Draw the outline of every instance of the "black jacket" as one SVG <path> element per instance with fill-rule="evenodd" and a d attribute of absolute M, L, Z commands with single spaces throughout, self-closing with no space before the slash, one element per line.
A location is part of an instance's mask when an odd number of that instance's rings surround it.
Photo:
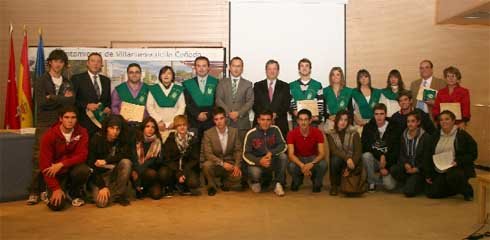
<path fill-rule="evenodd" d="M 424 132 L 418 141 L 417 146 L 415 150 L 415 164 L 411 167 L 416 167 L 420 173 L 424 173 L 424 163 L 432 160 L 431 147 L 432 143 L 432 139 L 430 135 L 426 132 Z M 412 165 L 409 158 L 407 151 L 406 142 L 404 136 L 401 137 L 400 154 L 398 164 L 405 165 L 403 164 L 408 163 Z"/>
<path fill-rule="evenodd" d="M 102 188 L 106 186 L 102 175 L 110 169 L 96 167 L 95 163 L 97 159 L 101 159 L 105 160 L 107 164 L 116 164 L 123 159 L 127 159 L 131 160 L 133 153 L 129 143 L 126 141 L 117 140 L 114 142 L 108 142 L 105 136 L 104 136 L 97 132 L 91 139 L 89 146 L 88 164 L 94 171 L 95 179 L 95 183 L 97 187 Z"/>
<path fill-rule="evenodd" d="M 58 120 L 58 110 L 66 106 L 74 105 L 75 101 L 75 97 L 65 97 L 64 95 L 66 91 L 73 91 L 73 86 L 70 80 L 62 76 L 62 83 L 57 93 L 55 87 L 50 74 L 46 71 L 40 78 L 36 79 L 35 84 L 35 104 L 37 108 L 36 117 L 36 127 L 48 127 Z"/>
<path fill-rule="evenodd" d="M 455 153 L 455 161 L 457 164 L 456 168 L 462 168 L 466 177 L 468 178 L 475 177 L 476 173 L 474 167 L 474 162 L 478 156 L 477 142 L 465 131 L 458 128 L 456 135 L 454 143 Z M 437 173 L 435 170 L 435 168 L 432 157 L 425 161 L 424 168 L 426 172 L 426 176 L 429 178 L 433 178 Z M 439 141 L 440 137 L 440 132 L 436 132 L 433 136 L 433 143 L 431 146 L 431 156 L 434 155 L 436 147 Z"/>
<path fill-rule="evenodd" d="M 283 136 L 287 136 L 289 129 L 288 125 L 287 114 L 290 109 L 291 96 L 289 84 L 278 79 L 276 81 L 274 88 L 274 92 L 272 102 L 270 101 L 269 96 L 268 84 L 267 79 L 254 83 L 254 102 L 253 109 L 255 113 L 255 118 L 263 111 L 267 109 L 272 111 L 272 112 L 276 113 L 277 117 L 274 124 L 279 127 Z M 253 122 L 256 123 L 256 120 Z"/>
<path fill-rule="evenodd" d="M 423 111 L 417 108 L 413 110 L 419 113 L 421 117 L 421 126 L 428 134 L 433 135 L 437 130 L 434 124 L 431 119 L 430 115 Z M 407 115 L 403 115 L 399 112 L 397 112 L 392 115 L 391 119 L 397 122 L 400 126 L 402 131 L 404 131 L 407 127 Z"/>
<path fill-rule="evenodd" d="M 80 124 L 88 130 L 90 137 L 97 131 L 98 131 L 98 127 L 90 120 L 86 114 L 86 108 L 87 104 L 92 103 L 101 103 L 105 106 L 111 108 L 110 79 L 100 74 L 98 75 L 100 79 L 101 85 L 101 94 L 100 99 L 96 94 L 92 80 L 88 72 L 78 74 L 74 75 L 71 80 L 72 81 L 75 93 L 75 103 L 78 109 L 80 117 L 79 116 Z"/>
<path fill-rule="evenodd" d="M 363 152 L 368 152 L 372 153 L 375 158 L 379 160 L 382 154 L 384 154 L 386 158 L 386 168 L 388 169 L 394 164 L 398 161 L 400 150 L 400 143 L 401 131 L 398 124 L 391 120 L 387 119 L 388 125 L 382 138 L 380 137 L 377 125 L 375 119 L 373 118 L 364 126 L 361 139 L 363 148 Z M 384 143 L 387 148 L 386 152 L 384 152 L 379 149 L 375 148 L 375 143 L 379 140 Z"/>
<path fill-rule="evenodd" d="M 176 175 L 177 179 L 185 173 L 191 170 L 199 172 L 200 154 L 200 144 L 196 136 L 194 136 L 188 148 L 183 155 L 179 149 L 175 140 L 175 131 L 169 134 L 162 148 L 163 158 L 163 165 L 169 167 Z M 179 161 L 182 156 L 182 170 L 179 170 Z"/>

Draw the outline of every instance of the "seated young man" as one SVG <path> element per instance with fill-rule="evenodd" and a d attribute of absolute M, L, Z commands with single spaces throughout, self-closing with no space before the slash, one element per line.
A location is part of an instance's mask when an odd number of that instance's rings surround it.
<path fill-rule="evenodd" d="M 271 176 L 273 174 L 272 182 L 274 185 L 274 192 L 279 196 L 284 196 L 285 174 L 287 163 L 287 157 L 285 153 L 287 147 L 283 137 L 279 128 L 272 124 L 273 113 L 269 110 L 266 110 L 258 114 L 257 118 L 258 126 L 252 129 L 246 134 L 243 155 L 244 160 L 249 164 L 248 169 L 251 182 L 250 186 L 253 192 L 260 193 L 263 187 L 267 187 L 270 182 Z"/>
<path fill-rule="evenodd" d="M 313 184 L 312 192 L 320 192 L 323 184 L 323 179 L 327 169 L 327 163 L 325 159 L 325 155 L 324 136 L 318 128 L 310 126 L 312 122 L 312 115 L 310 111 L 302 108 L 297 114 L 296 118 L 298 126 L 289 132 L 287 138 L 289 163 L 288 170 L 292 178 L 291 191 L 298 191 L 303 181 L 303 177 L 306 176 L 311 177 Z"/>
<path fill-rule="evenodd" d="M 361 139 L 363 147 L 362 161 L 367 171 L 369 188 L 367 189 L 371 192 L 375 191 L 376 184 L 381 184 L 388 190 L 392 190 L 396 187 L 396 183 L 390 174 L 389 170 L 391 166 L 397 162 L 400 149 L 400 140 L 401 132 L 398 124 L 386 118 L 387 110 L 386 105 L 380 103 L 375 105 L 374 110 L 374 117 L 364 126 Z M 376 174 L 378 171 L 382 179 L 382 182 Z"/>
<path fill-rule="evenodd" d="M 132 165 L 131 159 L 132 153 L 128 137 L 128 128 L 123 118 L 119 115 L 111 115 L 104 120 L 101 132 L 95 134 L 91 140 L 89 148 L 89 165 L 94 169 L 95 179 L 95 186 L 93 186 L 93 198 L 97 207 L 103 208 L 108 206 L 111 202 L 115 202 L 125 206 L 130 204 L 127 193 L 128 181 L 130 176 Z"/>
<path fill-rule="evenodd" d="M 400 156 L 397 164 L 393 165 L 390 170 L 393 177 L 397 181 L 397 185 L 403 186 L 403 192 L 406 197 L 413 197 L 420 193 L 424 190 L 424 175 L 423 166 L 424 162 L 429 161 L 432 157 L 431 152 L 432 142 L 431 137 L 424 129 L 420 127 L 421 121 L 421 116 L 415 111 L 407 115 L 407 129 L 403 133 L 401 139 L 401 146 Z"/>
<path fill-rule="evenodd" d="M 239 183 L 241 175 L 241 171 L 240 169 L 242 145 L 239 139 L 238 133 L 238 129 L 227 126 L 226 111 L 220 107 L 216 107 L 213 112 L 214 127 L 205 131 L 202 145 L 205 161 L 202 170 L 207 181 L 208 189 L 208 196 L 214 196 L 218 190 L 214 179 L 217 177 L 221 178 L 222 182 L 222 190 L 227 191 L 235 185 Z"/>
<path fill-rule="evenodd" d="M 91 171 L 85 163 L 88 152 L 87 146 L 88 140 L 88 134 L 86 129 L 80 126 L 77 122 L 77 112 L 75 107 L 71 106 L 62 108 L 59 113 L 59 121 L 46 131 L 42 137 L 40 145 L 40 158 L 39 167 L 48 186 L 48 206 L 51 210 L 58 211 L 65 208 L 67 198 L 71 198 L 73 207 L 83 206 L 84 202 L 81 198 L 81 194 L 82 188 L 87 181 Z"/>

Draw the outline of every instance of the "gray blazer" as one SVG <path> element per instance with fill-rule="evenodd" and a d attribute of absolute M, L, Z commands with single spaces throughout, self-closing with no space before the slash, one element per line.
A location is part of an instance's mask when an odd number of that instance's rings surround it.
<path fill-rule="evenodd" d="M 233 99 L 232 92 L 232 84 L 230 78 L 224 78 L 219 81 L 216 92 L 216 97 L 215 104 L 220 107 L 224 108 L 227 113 L 234 111 L 237 111 L 239 114 L 239 118 L 237 122 L 229 120 L 229 126 L 234 127 L 240 129 L 247 129 L 247 130 L 251 128 L 251 123 L 249 119 L 249 111 L 251 110 L 254 103 L 254 97 L 253 84 L 249 81 L 243 78 L 240 78 L 236 95 L 235 99 Z"/>
<path fill-rule="evenodd" d="M 242 145 L 241 141 L 238 136 L 238 130 L 232 127 L 228 127 L 228 134 L 227 145 L 225 151 L 223 152 L 221 144 L 216 127 L 213 127 L 205 131 L 202 144 L 202 149 L 204 156 L 204 160 L 213 162 L 217 164 L 221 162 L 227 162 L 232 164 L 236 166 L 240 166 L 242 155 Z"/>

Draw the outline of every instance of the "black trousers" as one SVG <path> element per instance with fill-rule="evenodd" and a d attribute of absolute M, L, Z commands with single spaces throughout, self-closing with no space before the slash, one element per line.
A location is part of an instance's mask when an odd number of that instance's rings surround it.
<path fill-rule="evenodd" d="M 64 197 L 59 205 L 54 205 L 48 202 L 47 206 L 54 211 L 58 211 L 63 210 L 66 206 L 66 194 L 68 193 L 72 199 L 76 198 L 81 197 L 81 192 L 89 177 L 90 173 L 90 169 L 85 163 L 81 163 L 72 167 L 68 172 L 60 175 L 56 176 L 61 186 L 61 190 L 65 193 L 65 197 Z M 52 191 L 48 189 L 48 199 L 50 199 L 52 195 Z"/>
<path fill-rule="evenodd" d="M 464 171 L 462 168 L 454 167 L 449 169 L 444 173 L 437 173 L 432 180 L 432 184 L 428 184 L 427 191 L 427 196 L 430 198 L 444 198 L 458 194 L 464 194 L 462 195 L 472 194 L 472 190 L 471 186 L 468 182 L 468 177 L 464 175 Z"/>
<path fill-rule="evenodd" d="M 158 173 L 158 177 L 160 182 L 163 187 L 172 186 L 178 183 L 177 175 L 177 171 L 175 171 L 166 166 L 162 166 L 159 170 Z M 200 187 L 200 177 L 199 172 L 198 172 L 193 169 L 188 169 L 190 170 L 184 170 L 184 174 L 185 178 L 184 185 L 191 189 L 195 189 Z"/>
<path fill-rule="evenodd" d="M 397 181 L 397 185 L 403 186 L 403 192 L 406 197 L 414 197 L 424 191 L 425 181 L 424 176 L 420 173 L 410 174 L 406 173 L 405 168 L 403 164 L 395 164 L 390 168 L 390 172 L 393 178 Z"/>

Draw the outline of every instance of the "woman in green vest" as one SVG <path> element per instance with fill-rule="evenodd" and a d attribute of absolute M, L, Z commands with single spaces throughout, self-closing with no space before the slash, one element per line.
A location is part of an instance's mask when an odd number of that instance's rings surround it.
<path fill-rule="evenodd" d="M 159 83 L 149 86 L 149 91 L 146 108 L 150 116 L 155 119 L 158 124 L 158 128 L 162 136 L 163 143 L 168 135 L 170 129 L 173 129 L 173 119 L 175 116 L 184 114 L 186 105 L 183 93 L 183 86 L 178 83 L 175 83 L 175 73 L 171 66 L 163 66 L 159 72 Z"/>
<path fill-rule="evenodd" d="M 352 94 L 352 103 L 354 111 L 354 120 L 355 124 L 362 127 L 373 117 L 373 108 L 380 100 L 381 94 L 381 90 L 372 87 L 371 74 L 365 69 L 360 69 L 357 74 L 357 88 L 353 89 Z"/>
<path fill-rule="evenodd" d="M 387 116 L 390 117 L 395 113 L 399 111 L 400 107 L 397 100 L 398 96 L 398 93 L 405 90 L 404 85 L 401 74 L 397 69 L 394 69 L 389 72 L 387 80 L 387 84 L 386 88 L 382 89 L 382 95 L 379 102 L 384 103 L 387 107 Z"/>
<path fill-rule="evenodd" d="M 324 111 L 325 121 L 324 130 L 333 129 L 333 122 L 337 113 L 342 110 L 347 110 L 352 113 L 352 89 L 346 86 L 346 82 L 342 68 L 338 67 L 334 67 L 330 70 L 329 77 L 329 86 L 323 89 L 324 105 Z"/>

